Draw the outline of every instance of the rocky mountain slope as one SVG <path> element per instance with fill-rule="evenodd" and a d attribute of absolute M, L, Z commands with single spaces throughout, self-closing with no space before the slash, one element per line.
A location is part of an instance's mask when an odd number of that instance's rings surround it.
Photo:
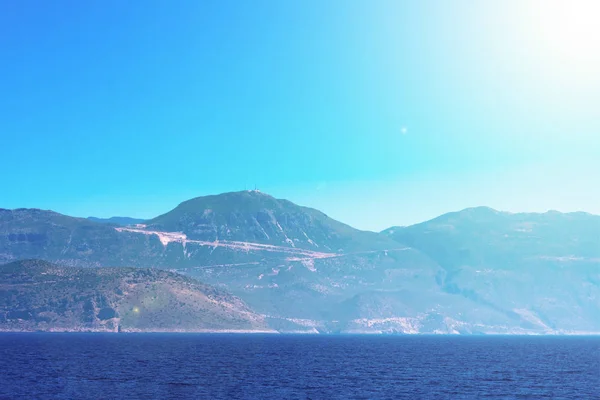
<path fill-rule="evenodd" d="M 585 214 L 507 214 L 484 208 L 471 209 L 445 215 L 428 222 L 405 228 L 391 228 L 381 233 L 364 232 L 328 218 L 325 214 L 255 191 L 248 191 L 196 198 L 183 203 L 171 211 L 142 224 L 125 226 L 109 225 L 39 210 L 0 210 L 0 261 L 37 258 L 72 266 L 89 267 L 156 267 L 192 277 L 225 290 L 242 299 L 273 328 L 288 332 L 510 333 L 567 333 L 600 332 L 600 218 Z"/>
<path fill-rule="evenodd" d="M 408 227 L 395 227 L 382 232 L 398 241 L 408 245 L 434 260 L 444 271 L 438 281 L 443 292 L 469 300 L 478 306 L 497 311 L 514 320 L 529 321 L 522 326 L 547 332 L 564 331 L 600 332 L 600 217 L 584 213 L 512 214 L 481 207 L 448 214 L 427 222 Z"/>
<path fill-rule="evenodd" d="M 0 263 L 23 259 L 42 259 L 69 266 L 153 266 L 163 253 L 163 247 L 158 239 L 117 231 L 113 225 L 94 222 L 84 218 L 75 218 L 50 211 L 35 209 L 18 209 L 12 210 L 0 209 Z"/>
<path fill-rule="evenodd" d="M 181 275 L 159 270 L 127 268 L 87 268 L 65 267 L 38 260 L 26 260 L 0 265 L 0 331 L 184 331 L 260 331 L 267 330 L 264 318 L 252 312 L 240 299 Z"/>

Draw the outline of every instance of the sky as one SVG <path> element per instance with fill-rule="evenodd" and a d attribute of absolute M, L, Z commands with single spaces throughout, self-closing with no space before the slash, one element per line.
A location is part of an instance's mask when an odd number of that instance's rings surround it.
<path fill-rule="evenodd" d="M 484 205 L 507 211 L 583 211 L 600 214 L 600 34 L 600 2 L 511 0 L 501 2 L 337 0 L 275 1 L 60 1 L 24 1 L 0 3 L 0 208 L 35 207 L 77 216 L 126 216 L 147 218 L 162 214 L 188 198 L 257 187 L 263 192 L 322 210 L 326 214 L 361 229 L 376 230 L 423 221 L 446 212 Z"/>

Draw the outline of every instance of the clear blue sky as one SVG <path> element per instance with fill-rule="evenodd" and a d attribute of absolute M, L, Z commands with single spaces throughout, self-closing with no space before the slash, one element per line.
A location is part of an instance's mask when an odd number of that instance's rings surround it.
<path fill-rule="evenodd" d="M 581 210 L 600 214 L 600 29 L 596 26 L 600 9 L 596 2 L 508 1 L 504 2 L 442 1 L 98 1 L 24 1 L 0 2 L 0 208 L 37 207 L 74 215 L 153 217 L 192 197 L 253 187 L 323 211 L 358 228 L 378 230 L 392 225 L 413 223 L 467 206 L 486 205 L 511 211 Z"/>

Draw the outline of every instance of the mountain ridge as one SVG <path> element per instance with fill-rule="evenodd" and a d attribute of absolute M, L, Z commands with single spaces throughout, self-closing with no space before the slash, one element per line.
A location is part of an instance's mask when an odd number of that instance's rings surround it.
<path fill-rule="evenodd" d="M 76 219 L 87 220 L 97 223 L 109 223 L 113 220 L 117 220 L 130 221 L 134 224 L 143 223 L 147 223 L 167 214 L 183 204 L 199 199 L 208 198 L 216 198 L 222 195 L 234 194 L 250 192 L 256 192 L 282 202 L 294 203 L 286 199 L 279 199 L 267 193 L 256 190 L 244 190 L 242 191 L 225 192 L 212 195 L 198 196 L 181 202 L 171 210 L 152 218 L 144 219 L 125 216 L 116 216 L 104 218 L 91 216 L 87 217 L 78 217 L 48 209 L 33 207 L 6 208 L 0 207 L 0 212 L 28 211 L 35 212 L 45 212 Z M 438 216 L 419 222 L 407 225 L 393 225 L 380 231 L 366 230 L 359 229 L 347 224 L 341 223 L 358 231 L 370 233 L 382 233 L 390 229 L 405 228 L 427 223 L 446 216 L 479 210 L 486 210 L 498 214 L 518 216 L 523 215 L 581 215 L 593 217 L 600 217 L 600 215 L 581 210 L 577 211 L 569 211 L 565 212 L 551 209 L 546 211 L 534 211 L 530 212 L 522 211 L 514 212 L 496 209 L 488 206 L 473 206 L 454 211 L 449 211 Z M 298 206 L 298 207 L 319 213 L 328 218 L 331 218 L 325 213 L 312 207 Z M 118 226 L 123 224 L 116 222 Z"/>
<path fill-rule="evenodd" d="M 392 245 L 390 241 L 374 232 L 362 231 L 330 218 L 319 210 L 297 205 L 288 200 L 280 199 L 258 191 L 241 191 L 198 197 L 183 202 L 170 211 L 145 222 L 148 229 L 185 233 L 191 239 L 211 241 L 220 240 L 239 240 L 294 247 L 300 247 L 313 250 L 317 249 L 322 245 L 330 251 L 344 251 L 375 248 L 381 248 Z"/>
<path fill-rule="evenodd" d="M 296 332 L 461 333 L 547 333 L 600 332 L 600 252 L 600 218 L 586 213 L 513 214 L 480 207 L 449 213 L 419 224 L 390 228 L 379 233 L 358 230 L 328 217 L 324 213 L 258 192 L 246 191 L 194 198 L 184 202 L 166 213 L 135 226 L 117 226 L 36 210 L 0 211 L 0 262 L 29 258 L 40 258 L 67 266 L 84 267 L 154 267 L 185 275 L 222 289 L 242 299 L 275 330 Z"/>

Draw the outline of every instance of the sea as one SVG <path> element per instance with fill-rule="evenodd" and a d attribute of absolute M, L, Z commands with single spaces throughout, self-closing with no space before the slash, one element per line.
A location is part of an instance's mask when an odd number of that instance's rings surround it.
<path fill-rule="evenodd" d="M 0 399 L 488 399 L 600 399 L 600 337 L 536 336 L 387 336 L 358 335 L 354 336 L 219 334 L 143 334 L 53 333 L 1 333 L 0 338 Z"/>

